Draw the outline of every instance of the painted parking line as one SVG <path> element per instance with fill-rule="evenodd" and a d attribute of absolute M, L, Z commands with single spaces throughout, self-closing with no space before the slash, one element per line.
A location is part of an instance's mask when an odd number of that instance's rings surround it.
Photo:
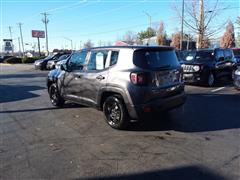
<path fill-rule="evenodd" d="M 212 90 L 211 91 L 211 92 L 215 92 L 220 91 L 226 88 L 227 87 L 222 87 Z"/>

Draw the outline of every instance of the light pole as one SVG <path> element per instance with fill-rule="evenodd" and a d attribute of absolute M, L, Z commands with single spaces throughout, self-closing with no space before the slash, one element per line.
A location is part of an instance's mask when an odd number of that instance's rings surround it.
<path fill-rule="evenodd" d="M 142 12 L 146 14 L 144 15 L 147 15 L 149 19 L 149 28 L 151 28 L 151 15 L 145 11 Z"/>
<path fill-rule="evenodd" d="M 65 39 L 71 42 L 71 50 L 73 50 L 73 43 L 72 39 L 66 37 L 62 37 Z"/>
<path fill-rule="evenodd" d="M 182 0 L 182 11 L 181 24 L 181 33 L 180 46 L 180 50 L 184 49 L 183 48 L 183 31 L 184 17 L 184 0 Z"/>
<path fill-rule="evenodd" d="M 149 24 L 148 35 L 148 42 L 149 44 L 150 37 L 151 23 L 151 15 L 145 11 L 142 12 L 147 16 L 149 20 Z"/>

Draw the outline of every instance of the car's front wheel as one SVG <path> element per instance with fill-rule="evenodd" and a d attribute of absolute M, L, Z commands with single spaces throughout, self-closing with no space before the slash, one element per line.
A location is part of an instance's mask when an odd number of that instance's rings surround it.
<path fill-rule="evenodd" d="M 109 96 L 105 101 L 103 105 L 103 110 L 106 122 L 113 128 L 118 129 L 126 129 L 129 123 L 129 116 L 127 110 L 123 101 L 121 98 L 113 96 Z"/>
<path fill-rule="evenodd" d="M 59 107 L 63 106 L 65 101 L 64 100 L 61 96 L 59 92 L 56 84 L 54 83 L 50 85 L 49 90 L 49 94 L 50 100 L 52 104 L 53 105 Z"/>

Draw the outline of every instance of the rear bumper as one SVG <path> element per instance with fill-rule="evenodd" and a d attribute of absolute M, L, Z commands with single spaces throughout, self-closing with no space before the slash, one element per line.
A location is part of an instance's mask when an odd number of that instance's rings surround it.
<path fill-rule="evenodd" d="M 137 105 L 128 105 L 127 107 L 130 117 L 134 119 L 139 119 L 140 117 L 149 113 L 153 113 L 158 112 L 168 111 L 176 108 L 181 106 L 185 103 L 186 99 L 186 95 L 184 91 L 182 91 L 182 92 L 174 96 L 173 96 L 166 98 L 157 99 L 145 104 Z"/>

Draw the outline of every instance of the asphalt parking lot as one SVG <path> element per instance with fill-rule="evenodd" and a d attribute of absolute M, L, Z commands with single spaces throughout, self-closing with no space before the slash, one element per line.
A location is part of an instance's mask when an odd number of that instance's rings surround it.
<path fill-rule="evenodd" d="M 139 124 L 135 124 L 127 130 L 121 131 L 110 128 L 104 121 L 102 113 L 94 109 L 68 103 L 64 108 L 58 109 L 51 106 L 46 89 L 45 82 L 47 71 L 35 71 L 32 65 L 0 65 L 0 179 L 120 179 L 167 179 L 220 180 L 224 179 L 235 180 L 240 180 L 240 93 L 234 89 L 231 83 L 221 82 L 212 88 L 186 85 L 186 92 L 188 96 L 186 104 L 181 108 L 172 111 L 164 117 L 155 117 Z"/>

